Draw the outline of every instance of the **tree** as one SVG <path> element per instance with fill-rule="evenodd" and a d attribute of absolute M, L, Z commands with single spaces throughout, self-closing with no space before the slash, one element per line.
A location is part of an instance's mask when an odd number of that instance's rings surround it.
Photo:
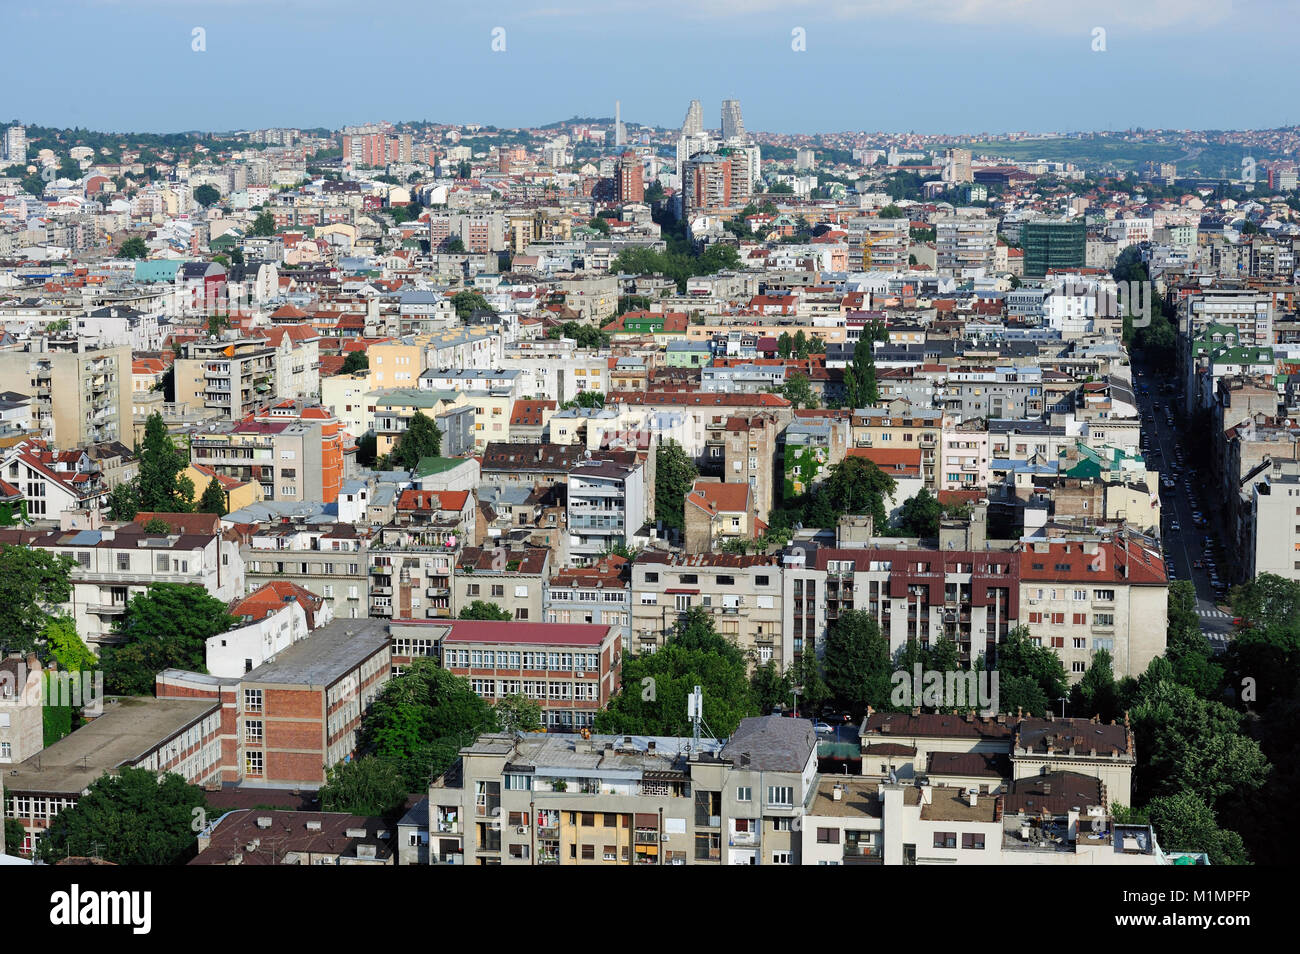
<path fill-rule="evenodd" d="M 493 602 L 482 600 L 473 600 L 469 605 L 462 608 L 457 616 L 460 620 L 512 621 L 513 617 L 509 612 Z"/>
<path fill-rule="evenodd" d="M 788 332 L 782 332 L 778 339 L 777 343 L 778 353 L 781 358 L 789 358 L 793 350 L 793 340 Z"/>
<path fill-rule="evenodd" d="M 72 807 L 64 809 L 51 821 L 49 829 L 37 844 L 37 856 L 49 865 L 71 856 L 95 856 L 119 865 L 178 865 L 194 856 L 197 836 L 192 823 L 208 809 L 203 790 L 173 772 L 160 776 L 146 769 L 124 766 L 117 775 L 103 774 Z"/>
<path fill-rule="evenodd" d="M 900 510 L 898 522 L 899 528 L 905 531 L 911 536 L 927 538 L 937 537 L 943 512 L 943 507 L 935 496 L 930 493 L 928 489 L 922 488 L 915 496 L 905 501 Z"/>
<path fill-rule="evenodd" d="M 818 407 L 818 400 L 811 387 L 808 376 L 795 371 L 779 390 L 782 396 L 789 400 L 795 408 L 802 407 L 812 409 Z"/>
<path fill-rule="evenodd" d="M 348 374 L 352 374 L 369 370 L 368 356 L 365 351 L 358 350 L 347 353 L 341 368 L 341 373 Z"/>
<path fill-rule="evenodd" d="M 1168 594 L 1168 616 L 1166 657 L 1172 664 L 1176 681 L 1191 688 L 1202 698 L 1209 699 L 1217 695 L 1223 682 L 1224 668 L 1213 661 L 1211 647 L 1200 629 L 1200 618 L 1197 613 L 1195 588 L 1191 581 L 1171 582 Z"/>
<path fill-rule="evenodd" d="M 1180 792 L 1172 795 L 1155 798 L 1146 806 L 1145 814 L 1154 829 L 1161 848 L 1166 851 L 1199 851 L 1208 854 L 1211 865 L 1249 865 L 1249 858 L 1240 835 L 1233 831 L 1220 828 L 1211 808 L 1192 792 Z"/>
<path fill-rule="evenodd" d="M 880 400 L 879 396 L 874 361 L 873 341 L 878 330 L 873 327 L 870 332 L 870 336 L 864 332 L 855 346 L 853 359 L 851 365 L 845 369 L 844 380 L 846 403 L 852 409 L 871 406 Z"/>
<path fill-rule="evenodd" d="M 891 203 L 878 210 L 877 217 L 881 219 L 888 219 L 907 218 L 906 213 L 896 204 Z"/>
<path fill-rule="evenodd" d="M 751 688 L 760 713 L 766 714 L 790 705 L 792 701 L 792 685 L 790 672 L 781 673 L 775 659 L 771 659 L 762 665 L 755 667 L 751 679 Z"/>
<path fill-rule="evenodd" d="M 792 666 L 790 672 L 791 692 L 798 691 L 796 707 L 798 712 L 806 716 L 810 712 L 815 713 L 831 698 L 832 694 L 823 677 L 814 653 L 810 651 L 802 653 Z"/>
<path fill-rule="evenodd" d="M 16 856 L 20 853 L 26 837 L 26 831 L 24 825 L 15 818 L 4 818 L 4 832 L 3 846 L 4 853 Z"/>
<path fill-rule="evenodd" d="M 892 669 L 888 641 L 881 633 L 877 620 L 868 611 L 850 610 L 840 614 L 829 627 L 822 660 L 825 681 L 837 705 L 858 718 L 864 715 L 868 706 L 883 710 L 889 705 L 892 687 L 891 678 Z"/>
<path fill-rule="evenodd" d="M 598 216 L 590 219 L 587 224 L 592 229 L 599 232 L 604 236 L 609 236 L 611 230 L 608 221 Z"/>
<path fill-rule="evenodd" d="M 1027 627 L 1017 626 L 1009 631 L 997 650 L 997 666 L 999 673 L 999 694 L 1002 711 L 1010 713 L 1021 707 L 1028 714 L 1042 715 L 1068 692 L 1068 678 L 1059 656 L 1049 648 L 1033 644 Z"/>
<path fill-rule="evenodd" d="M 138 510 L 148 512 L 179 513 L 190 512 L 193 508 L 194 489 L 192 482 L 182 474 L 188 463 L 187 457 L 174 444 L 159 413 L 155 412 L 148 418 L 140 453 Z"/>
<path fill-rule="evenodd" d="M 326 783 L 318 791 L 321 811 L 340 812 L 367 817 L 391 817 L 399 814 L 408 797 L 408 789 L 400 769 L 394 762 L 370 756 L 365 756 L 326 768 Z"/>
<path fill-rule="evenodd" d="M 101 657 L 107 686 L 110 692 L 143 696 L 153 690 L 156 674 L 168 667 L 202 673 L 206 672 L 206 639 L 225 632 L 240 623 L 240 619 L 230 614 L 224 602 L 210 595 L 201 585 L 158 582 L 130 599 L 116 629 L 123 643 L 103 648 Z"/>
<path fill-rule="evenodd" d="M 510 733 L 539 731 L 542 727 L 541 717 L 542 709 L 541 704 L 521 694 L 510 694 L 501 698 L 496 705 L 497 718 L 503 730 Z"/>
<path fill-rule="evenodd" d="M 400 437 L 390 456 L 390 464 L 396 468 L 408 470 L 414 469 L 423 457 L 441 457 L 442 432 L 432 418 L 428 417 L 422 412 L 416 411 L 409 423 L 407 429 Z"/>
<path fill-rule="evenodd" d="M 143 238 L 139 236 L 133 236 L 125 241 L 118 250 L 118 257 L 128 259 L 145 259 L 148 255 L 148 248 Z"/>
<path fill-rule="evenodd" d="M 1112 659 L 1110 652 L 1103 649 L 1095 652 L 1089 668 L 1080 681 L 1071 688 L 1070 703 L 1075 712 L 1088 717 L 1095 716 L 1105 723 L 1115 719 L 1119 713 L 1118 688 L 1114 679 Z"/>
<path fill-rule="evenodd" d="M 209 482 L 202 495 L 197 506 L 197 512 L 213 514 L 220 516 L 225 516 L 227 512 L 226 495 L 215 475 Z"/>
<path fill-rule="evenodd" d="M 892 499 L 896 485 L 895 481 L 870 460 L 860 457 L 849 457 L 831 468 L 816 497 L 823 498 L 838 520 L 838 514 L 868 514 L 872 516 L 877 527 L 883 527 L 888 523 L 884 500 Z"/>
<path fill-rule="evenodd" d="M 264 237 L 268 237 L 275 234 L 275 219 L 273 214 L 268 211 L 264 211 L 255 218 L 247 233 L 249 236 Z"/>
<path fill-rule="evenodd" d="M 459 319 L 463 321 L 470 317 L 475 311 L 491 310 L 485 298 L 481 294 L 463 289 L 452 296 L 451 301 Z"/>
<path fill-rule="evenodd" d="M 605 397 L 602 392 L 585 390 L 580 392 L 576 395 L 575 402 L 578 407 L 591 409 L 594 408 L 603 408 L 605 401 Z"/>
<path fill-rule="evenodd" d="M 54 658 L 61 670 L 69 672 L 89 671 L 97 668 L 100 660 L 85 644 L 78 635 L 74 619 L 68 616 L 59 615 L 51 617 L 42 630 L 40 636 L 50 656 Z"/>
<path fill-rule="evenodd" d="M 605 734 L 689 735 L 691 728 L 685 702 L 697 684 L 704 690 L 704 721 L 715 736 L 729 736 L 743 719 L 759 712 L 747 672 L 746 660 L 737 646 L 715 632 L 711 616 L 699 606 L 684 613 L 669 635 L 663 648 L 653 653 L 623 659 L 622 689 L 612 698 L 606 710 L 595 715 L 595 731 Z"/>
<path fill-rule="evenodd" d="M 220 200 L 221 196 L 219 190 L 208 184 L 202 184 L 194 190 L 193 196 L 196 202 L 206 208 L 211 206 Z"/>
<path fill-rule="evenodd" d="M 376 463 L 377 447 L 377 436 L 369 430 L 357 440 L 357 460 L 359 465 L 366 466 L 371 466 Z"/>
<path fill-rule="evenodd" d="M 413 661 L 403 674 L 388 681 L 374 701 L 363 723 L 363 748 L 369 753 L 399 767 L 407 791 L 420 791 L 454 764 L 460 748 L 472 742 L 483 732 L 497 731 L 498 725 L 494 708 L 473 691 L 469 681 L 442 668 L 433 659 L 421 658 Z"/>
<path fill-rule="evenodd" d="M 69 575 L 75 563 L 70 557 L 57 555 L 48 550 L 0 544 L 0 657 L 6 652 L 28 653 L 36 648 L 37 638 L 51 618 L 51 608 L 67 602 L 71 596 Z"/>
<path fill-rule="evenodd" d="M 656 446 L 655 516 L 666 528 L 684 529 L 684 509 L 685 497 L 690 491 L 698 474 L 698 470 L 682 448 L 674 439 Z"/>
<path fill-rule="evenodd" d="M 471 163 L 467 160 L 461 160 L 458 164 L 457 169 L 456 178 L 461 179 L 469 179 L 472 175 L 472 168 Z"/>

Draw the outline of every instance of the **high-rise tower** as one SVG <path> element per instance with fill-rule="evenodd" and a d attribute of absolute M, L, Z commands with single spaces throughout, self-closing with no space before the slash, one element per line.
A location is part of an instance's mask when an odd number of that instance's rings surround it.
<path fill-rule="evenodd" d="M 681 138 L 697 138 L 702 136 L 704 131 L 703 124 L 703 114 L 700 100 L 692 100 L 690 104 L 681 129 Z"/>
<path fill-rule="evenodd" d="M 741 112 L 740 100 L 729 100 L 722 101 L 721 114 L 721 134 L 723 139 L 740 138 L 745 135 Z"/>

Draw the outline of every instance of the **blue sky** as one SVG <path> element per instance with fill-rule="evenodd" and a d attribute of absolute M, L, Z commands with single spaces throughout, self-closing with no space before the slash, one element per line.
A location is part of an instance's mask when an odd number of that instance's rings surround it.
<path fill-rule="evenodd" d="M 707 124 L 716 126 L 722 98 L 740 98 L 747 128 L 807 133 L 855 129 L 945 133 L 1127 128 L 1260 128 L 1300 123 L 1292 66 L 1300 8 L 1293 0 L 650 0 L 496 0 L 492 3 L 386 0 L 0 0 L 0 14 L 8 41 L 0 67 L 0 117 L 38 124 L 146 131 L 217 130 L 271 126 L 331 126 L 382 119 L 533 125 L 570 117 L 611 115 L 617 97 L 625 121 L 677 126 L 691 98 L 702 100 Z M 505 28 L 505 52 L 491 51 L 494 27 Z M 192 50 L 192 30 L 206 30 L 206 51 Z M 792 51 L 792 30 L 805 30 L 806 51 Z M 1104 30 L 1105 51 L 1093 51 L 1097 28 Z"/>

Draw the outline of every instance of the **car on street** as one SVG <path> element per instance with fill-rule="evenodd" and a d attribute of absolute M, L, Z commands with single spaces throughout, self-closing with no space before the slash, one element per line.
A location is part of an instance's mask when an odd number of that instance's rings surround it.
<path fill-rule="evenodd" d="M 1174 532 L 1181 532 L 1181 527 L 1179 521 L 1173 520 L 1170 524 L 1170 530 Z"/>

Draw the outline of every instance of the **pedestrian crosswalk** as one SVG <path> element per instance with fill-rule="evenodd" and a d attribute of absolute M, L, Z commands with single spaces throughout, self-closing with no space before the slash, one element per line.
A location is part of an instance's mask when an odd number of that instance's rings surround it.
<path fill-rule="evenodd" d="M 1230 618 L 1229 614 L 1217 609 L 1208 609 L 1198 608 L 1197 612 L 1202 618 L 1211 619 L 1223 619 Z"/>

